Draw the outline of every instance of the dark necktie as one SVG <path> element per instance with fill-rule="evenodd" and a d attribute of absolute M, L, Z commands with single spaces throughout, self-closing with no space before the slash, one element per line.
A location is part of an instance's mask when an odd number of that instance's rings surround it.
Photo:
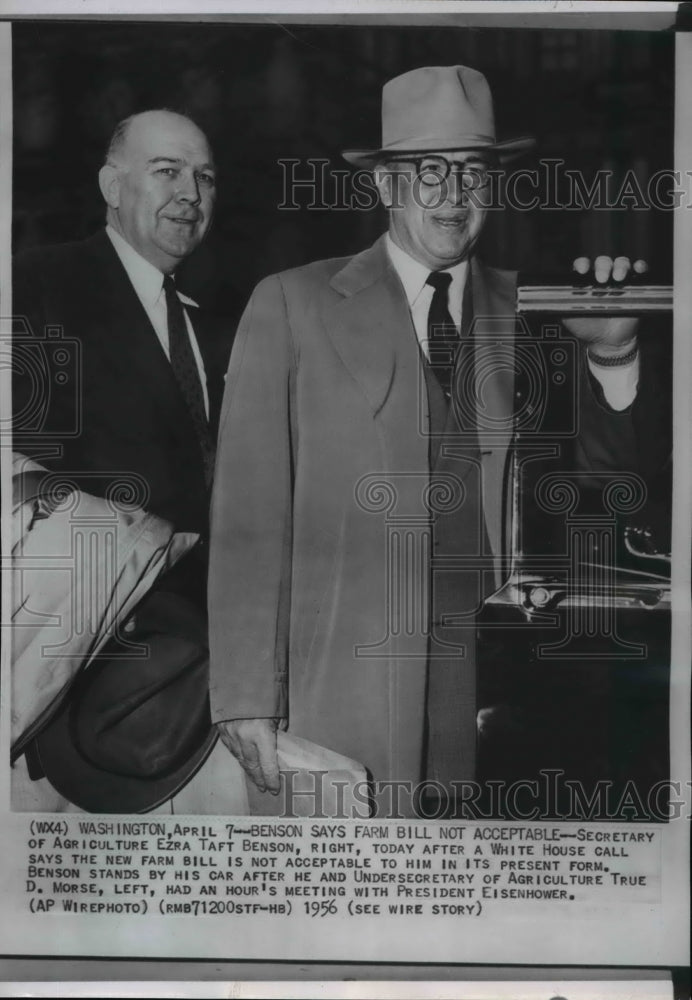
<path fill-rule="evenodd" d="M 448 401 L 451 397 L 456 356 L 460 342 L 459 332 L 448 310 L 448 290 L 452 279 L 450 273 L 440 272 L 431 272 L 426 281 L 434 290 L 428 313 L 428 351 L 430 364 Z"/>
<path fill-rule="evenodd" d="M 163 285 L 166 300 L 170 363 L 191 417 L 202 451 L 205 479 L 208 486 L 211 484 L 214 465 L 214 445 L 205 410 L 203 392 L 198 370 L 188 332 L 183 308 L 175 288 L 174 279 L 169 275 L 165 275 Z"/>

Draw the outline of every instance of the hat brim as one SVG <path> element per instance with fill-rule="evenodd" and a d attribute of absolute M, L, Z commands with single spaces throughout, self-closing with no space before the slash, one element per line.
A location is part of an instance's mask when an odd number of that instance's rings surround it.
<path fill-rule="evenodd" d="M 110 772 L 95 766 L 79 753 L 74 741 L 69 697 L 50 724 L 36 739 L 36 751 L 41 767 L 53 788 L 79 808 L 95 813 L 145 813 L 162 804 L 183 788 L 203 765 L 215 745 L 218 735 L 213 725 L 199 749 L 181 766 L 164 777 L 140 778 Z"/>
<path fill-rule="evenodd" d="M 416 147 L 407 146 L 406 148 L 393 146 L 371 150 L 346 150 L 341 154 L 346 161 L 353 165 L 371 169 L 378 163 L 391 159 L 402 158 L 406 156 L 419 156 L 431 153 L 478 151 L 494 153 L 502 163 L 506 163 L 535 146 L 535 137 L 525 136 L 494 143 L 468 143 L 463 141 L 446 145 L 422 143 Z"/>
<path fill-rule="evenodd" d="M 81 671 L 50 721 L 35 739 L 34 747 L 42 771 L 56 790 L 79 808 L 96 813 L 140 813 L 152 810 L 177 793 L 202 766 L 216 743 L 217 731 L 210 718 L 208 701 L 198 709 L 184 693 L 190 689 L 177 686 L 183 681 L 193 684 L 195 692 L 207 668 L 206 627 L 199 611 L 178 595 L 153 592 L 140 604 L 135 615 L 140 625 L 128 636 L 136 647 L 144 642 L 150 650 L 146 663 L 135 653 L 123 656 L 115 639 L 105 649 L 103 656 Z M 120 692 L 126 707 L 121 718 L 136 720 L 135 700 L 140 689 L 145 707 L 144 726 L 156 727 L 157 713 L 166 712 L 165 698 L 178 697 L 191 717 L 188 748 L 175 730 L 176 740 L 170 764 L 154 769 L 144 765 L 133 770 L 130 758 L 111 769 L 111 756 L 95 762 L 79 748 L 85 712 L 92 740 L 100 738 L 89 716 L 88 699 L 95 689 L 102 699 L 113 690 Z M 130 728 L 122 732 L 120 739 L 136 739 L 136 730 Z"/>

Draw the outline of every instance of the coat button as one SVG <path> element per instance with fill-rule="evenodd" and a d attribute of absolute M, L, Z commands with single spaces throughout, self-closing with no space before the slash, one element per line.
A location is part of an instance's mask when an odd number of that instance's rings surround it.
<path fill-rule="evenodd" d="M 133 633 L 136 627 L 136 620 L 134 616 L 124 623 L 123 630 L 126 633 Z"/>

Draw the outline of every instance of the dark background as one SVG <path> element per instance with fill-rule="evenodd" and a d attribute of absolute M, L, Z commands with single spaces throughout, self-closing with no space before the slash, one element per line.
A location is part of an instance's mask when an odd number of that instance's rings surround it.
<path fill-rule="evenodd" d="M 209 134 L 221 169 L 216 223 L 205 245 L 186 263 L 181 283 L 201 304 L 236 313 L 262 275 L 319 258 L 347 254 L 369 245 L 386 226 L 381 211 L 281 210 L 283 175 L 278 158 L 330 158 L 332 169 L 346 169 L 340 149 L 379 144 L 381 86 L 385 80 L 418 66 L 465 63 L 485 72 L 495 96 L 498 136 L 536 135 L 538 149 L 519 163 L 535 167 L 539 158 L 562 157 L 569 168 L 582 169 L 588 182 L 599 168 L 614 170 L 615 184 L 632 167 L 643 185 L 657 169 L 672 167 L 674 54 L 672 33 L 494 29 L 444 26 L 116 23 L 15 23 L 14 27 L 14 249 L 84 237 L 102 225 L 104 212 L 96 178 L 114 124 L 129 114 L 161 105 L 189 113 Z M 483 255 L 489 264 L 538 271 L 566 268 L 577 253 L 623 252 L 649 258 L 668 281 L 672 272 L 672 213 L 663 211 L 507 211 L 491 213 L 483 239 Z"/>
<path fill-rule="evenodd" d="M 14 249 L 86 236 L 103 224 L 103 209 L 96 177 L 113 125 L 130 113 L 161 104 L 190 112 L 210 134 L 221 168 L 217 223 L 205 245 L 187 265 L 187 288 L 203 302 L 225 308 L 245 299 L 258 277 L 280 268 L 361 249 L 385 226 L 381 212 L 278 212 L 282 180 L 275 161 L 280 157 L 328 156 L 341 169 L 340 148 L 378 142 L 380 86 L 389 77 L 421 65 L 467 63 L 485 72 L 494 91 L 499 136 L 533 133 L 540 140 L 536 156 L 556 156 L 591 175 L 601 166 L 620 173 L 634 166 L 642 177 L 672 165 L 674 52 L 672 34 L 598 31 L 473 29 L 456 27 L 222 25 L 26 23 L 14 23 Z M 648 254 L 670 278 L 672 267 L 672 213 L 631 211 L 626 213 L 508 212 L 489 220 L 483 253 L 490 264 L 551 270 L 568 263 L 577 251 Z M 689 997 L 689 969 L 676 969 L 676 998 Z M 109 962 L 105 976 L 122 979 L 128 962 Z M 82 962 L 86 978 L 104 974 L 104 963 Z M 74 960 L 53 961 L 67 979 L 75 974 Z M 181 971 L 169 963 L 160 966 L 161 976 L 178 977 Z M 434 966 L 436 978 L 450 978 L 448 969 Z M 18 978 L 33 978 L 33 959 Z M 193 971 L 195 979 L 208 973 L 198 962 Z M 272 967 L 275 974 L 286 976 L 286 967 Z"/>

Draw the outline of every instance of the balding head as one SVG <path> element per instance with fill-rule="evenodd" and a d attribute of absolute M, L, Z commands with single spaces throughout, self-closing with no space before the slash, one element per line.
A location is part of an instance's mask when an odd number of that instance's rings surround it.
<path fill-rule="evenodd" d="M 107 221 L 142 256 L 164 273 L 169 273 L 200 244 L 211 223 L 215 198 L 215 176 L 213 158 L 205 135 L 190 119 L 169 110 L 151 110 L 129 117 L 116 127 L 99 177 L 101 190 L 107 205 Z"/>
<path fill-rule="evenodd" d="M 151 127 L 155 128 L 166 123 L 173 127 L 194 131 L 206 142 L 204 134 L 195 124 L 192 120 L 187 117 L 169 109 L 152 109 L 126 117 L 116 125 L 110 140 L 105 159 L 106 163 L 111 162 L 122 162 L 123 157 L 127 155 L 127 141 L 131 134 L 133 141 L 137 141 L 138 133 L 145 132 Z"/>

